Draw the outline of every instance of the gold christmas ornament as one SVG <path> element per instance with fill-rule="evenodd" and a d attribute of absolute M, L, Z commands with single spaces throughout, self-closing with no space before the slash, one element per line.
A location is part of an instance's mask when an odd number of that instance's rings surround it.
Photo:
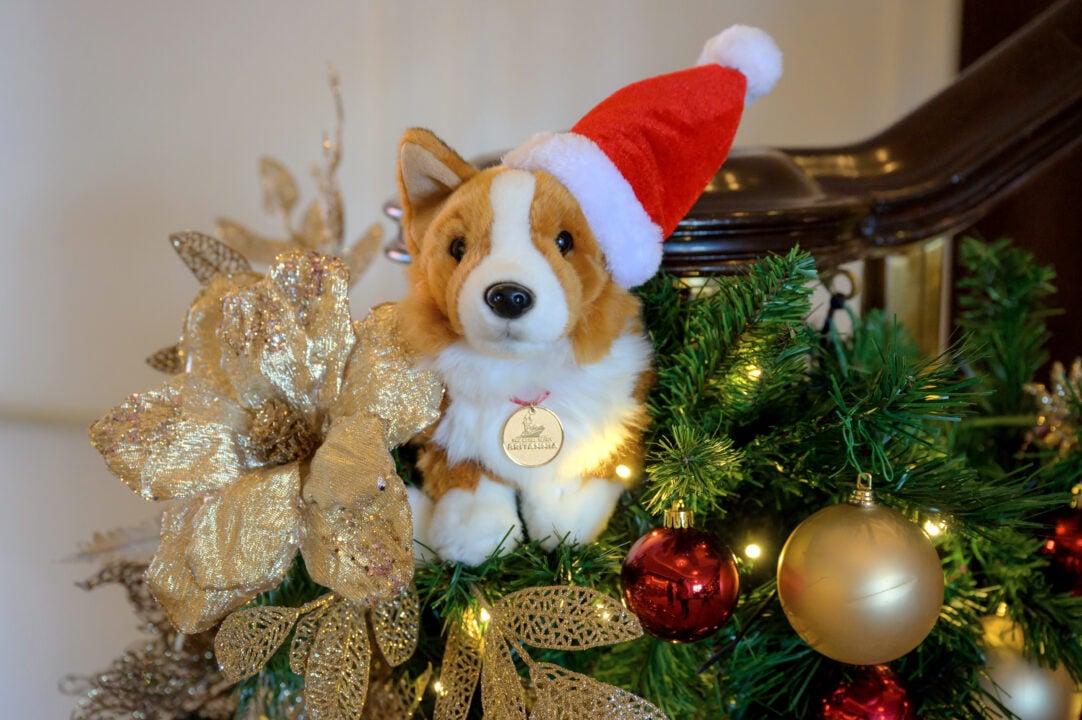
<path fill-rule="evenodd" d="M 552 664 L 534 662 L 522 645 L 562 651 L 579 650 L 633 640 L 643 634 L 640 623 L 617 601 L 589 588 L 557 586 L 525 589 L 503 597 L 491 607 L 482 601 L 481 607 L 465 613 L 461 622 L 451 630 L 444 655 L 435 708 L 435 720 L 464 720 L 479 681 L 485 717 L 494 720 L 527 720 L 527 698 L 511 652 L 517 654 L 525 663 L 537 694 L 529 715 L 532 720 L 603 718 L 607 720 L 668 720 L 662 710 L 634 694 Z"/>
<path fill-rule="evenodd" d="M 1004 616 L 996 615 L 982 619 L 984 633 L 982 644 L 984 650 L 986 674 L 981 677 L 981 687 L 1021 720 L 1078 720 L 1080 710 L 1075 684 L 1066 668 L 1062 664 L 1054 670 L 1042 666 L 1024 654 L 1022 631 L 1018 625 Z M 986 706 L 989 718 L 1010 718 L 989 702 Z"/>
<path fill-rule="evenodd" d="M 936 550 L 922 530 L 897 512 L 873 502 L 869 477 L 865 475 L 850 501 L 824 508 L 803 521 L 793 532 L 780 553 L 778 565 L 778 595 L 785 613 L 795 632 L 819 653 L 841 662 L 863 665 L 883 664 L 904 655 L 923 641 L 935 624 L 944 598 L 944 577 Z"/>
<path fill-rule="evenodd" d="M 132 397 L 95 422 L 89 434 L 111 470 L 145 499 L 174 501 L 164 510 L 159 548 L 146 574 L 149 587 L 178 629 L 189 634 L 211 628 L 226 614 L 278 584 L 299 550 L 314 581 L 363 606 L 402 595 L 413 578 L 412 521 L 402 482 L 388 450 L 436 420 L 443 389 L 432 374 L 415 368 L 398 337 L 396 306 L 378 306 L 362 323 L 351 322 L 347 294 L 349 272 L 341 260 L 306 251 L 281 255 L 265 277 L 249 271 L 236 254 L 207 236 L 190 233 L 174 237 L 174 246 L 204 285 L 189 311 L 177 352 L 184 370 L 153 390 Z"/>

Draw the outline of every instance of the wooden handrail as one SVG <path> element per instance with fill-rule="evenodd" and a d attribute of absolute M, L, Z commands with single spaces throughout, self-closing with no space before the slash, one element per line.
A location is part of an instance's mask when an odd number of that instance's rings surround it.
<path fill-rule="evenodd" d="M 798 242 L 827 264 L 864 255 L 876 247 L 889 247 L 955 232 L 972 224 L 999 198 L 1022 183 L 1082 140 L 1082 0 L 1064 0 L 1033 20 L 962 73 L 951 85 L 887 129 L 862 142 L 829 148 L 746 151 L 732 155 L 709 188 L 666 243 L 665 266 L 681 275 L 732 271 L 764 252 L 780 250 Z"/>
<path fill-rule="evenodd" d="M 974 222 L 998 199 L 1082 140 L 1082 0 L 1063 0 L 1025 26 L 959 75 L 951 85 L 894 124 L 870 138 L 850 145 L 809 149 L 735 149 L 696 204 L 665 243 L 663 267 L 679 275 L 695 275 L 735 272 L 766 253 L 785 251 L 797 243 L 814 254 L 822 267 L 866 256 L 875 251 L 961 230 Z M 409 261 L 400 241 L 387 249 L 392 258 Z M 385 204 L 385 213 L 397 222 L 401 212 L 395 200 Z M 481 166 L 498 162 L 499 153 L 476 159 Z"/>

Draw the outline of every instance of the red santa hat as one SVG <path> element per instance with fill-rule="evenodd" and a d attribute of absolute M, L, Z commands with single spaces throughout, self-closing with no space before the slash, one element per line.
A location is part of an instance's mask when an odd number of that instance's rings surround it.
<path fill-rule="evenodd" d="M 624 288 L 639 285 L 655 274 L 662 259 L 662 244 L 693 205 L 726 158 L 745 105 L 770 91 L 781 74 L 782 54 L 770 36 L 755 27 L 732 26 L 707 42 L 696 67 L 644 80 L 618 90 L 583 117 L 568 133 L 537 133 L 503 157 L 503 164 L 512 168 L 547 171 L 563 183 L 577 199 L 603 251 L 614 280 Z"/>

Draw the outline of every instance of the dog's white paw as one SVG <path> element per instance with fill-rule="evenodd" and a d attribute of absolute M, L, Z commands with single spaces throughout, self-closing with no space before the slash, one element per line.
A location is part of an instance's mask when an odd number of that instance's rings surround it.
<path fill-rule="evenodd" d="M 444 559 L 472 566 L 479 565 L 499 548 L 503 553 L 512 550 L 523 541 L 523 532 L 518 514 L 514 488 L 482 477 L 476 489 L 472 492 L 458 488 L 447 491 L 433 506 L 428 525 L 428 545 Z"/>
<path fill-rule="evenodd" d="M 622 484 L 599 478 L 591 478 L 583 482 L 553 483 L 529 487 L 523 490 L 522 507 L 523 518 L 532 539 L 540 539 L 543 548 L 547 551 L 552 551 L 564 537 L 571 544 L 589 543 L 596 539 L 606 525 L 624 488 Z"/>

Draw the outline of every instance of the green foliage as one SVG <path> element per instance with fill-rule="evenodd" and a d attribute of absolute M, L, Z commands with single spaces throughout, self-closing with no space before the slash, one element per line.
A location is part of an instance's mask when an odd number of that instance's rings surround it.
<path fill-rule="evenodd" d="M 960 324 L 969 334 L 940 357 L 926 358 L 893 319 L 875 311 L 855 319 L 851 335 L 819 334 L 804 325 L 815 269 L 810 256 L 799 251 L 763 259 L 745 276 L 689 281 L 660 276 L 640 289 L 646 327 L 655 348 L 657 379 L 647 403 L 654 420 L 648 434 L 644 483 L 634 496 L 625 497 L 601 538 L 589 546 L 561 545 L 549 554 L 533 542 L 472 568 L 437 561 L 417 567 L 416 586 L 424 608 L 420 651 L 401 671 L 415 675 L 442 658 L 445 628 L 483 597 L 488 603 L 522 588 L 558 584 L 583 585 L 618 597 L 620 567 L 630 545 L 654 525 L 660 513 L 679 498 L 696 512 L 696 525 L 712 531 L 737 552 L 753 541 L 766 551 L 758 561 L 740 557 L 741 596 L 730 620 L 712 640 L 674 646 L 648 637 L 622 645 L 581 652 L 536 651 L 535 659 L 550 661 L 638 693 L 663 708 L 672 720 L 815 718 L 821 700 L 853 671 L 816 653 L 793 632 L 775 596 L 775 567 L 787 535 L 808 515 L 847 496 L 858 472 L 872 473 L 878 499 L 918 522 L 938 521 L 947 531 L 936 540 L 946 579 L 945 600 L 938 623 L 923 644 L 891 665 L 904 679 L 919 718 L 976 720 L 987 715 L 980 686 L 982 619 L 1004 604 L 1025 633 L 1027 649 L 1042 662 L 1064 665 L 1082 679 L 1082 600 L 1055 592 L 1046 580 L 1047 559 L 1038 553 L 1041 514 L 1065 502 L 1065 490 L 1082 475 L 1082 452 L 1061 457 L 1022 452 L 1022 429 L 1034 424 L 1022 387 L 1042 363 L 1052 273 L 1004 241 L 986 244 L 965 240 Z M 410 471 L 409 452 L 399 454 L 400 470 Z M 1082 418 L 1082 403 L 1073 397 L 1074 408 Z M 431 716 L 431 697 L 420 714 Z"/>

